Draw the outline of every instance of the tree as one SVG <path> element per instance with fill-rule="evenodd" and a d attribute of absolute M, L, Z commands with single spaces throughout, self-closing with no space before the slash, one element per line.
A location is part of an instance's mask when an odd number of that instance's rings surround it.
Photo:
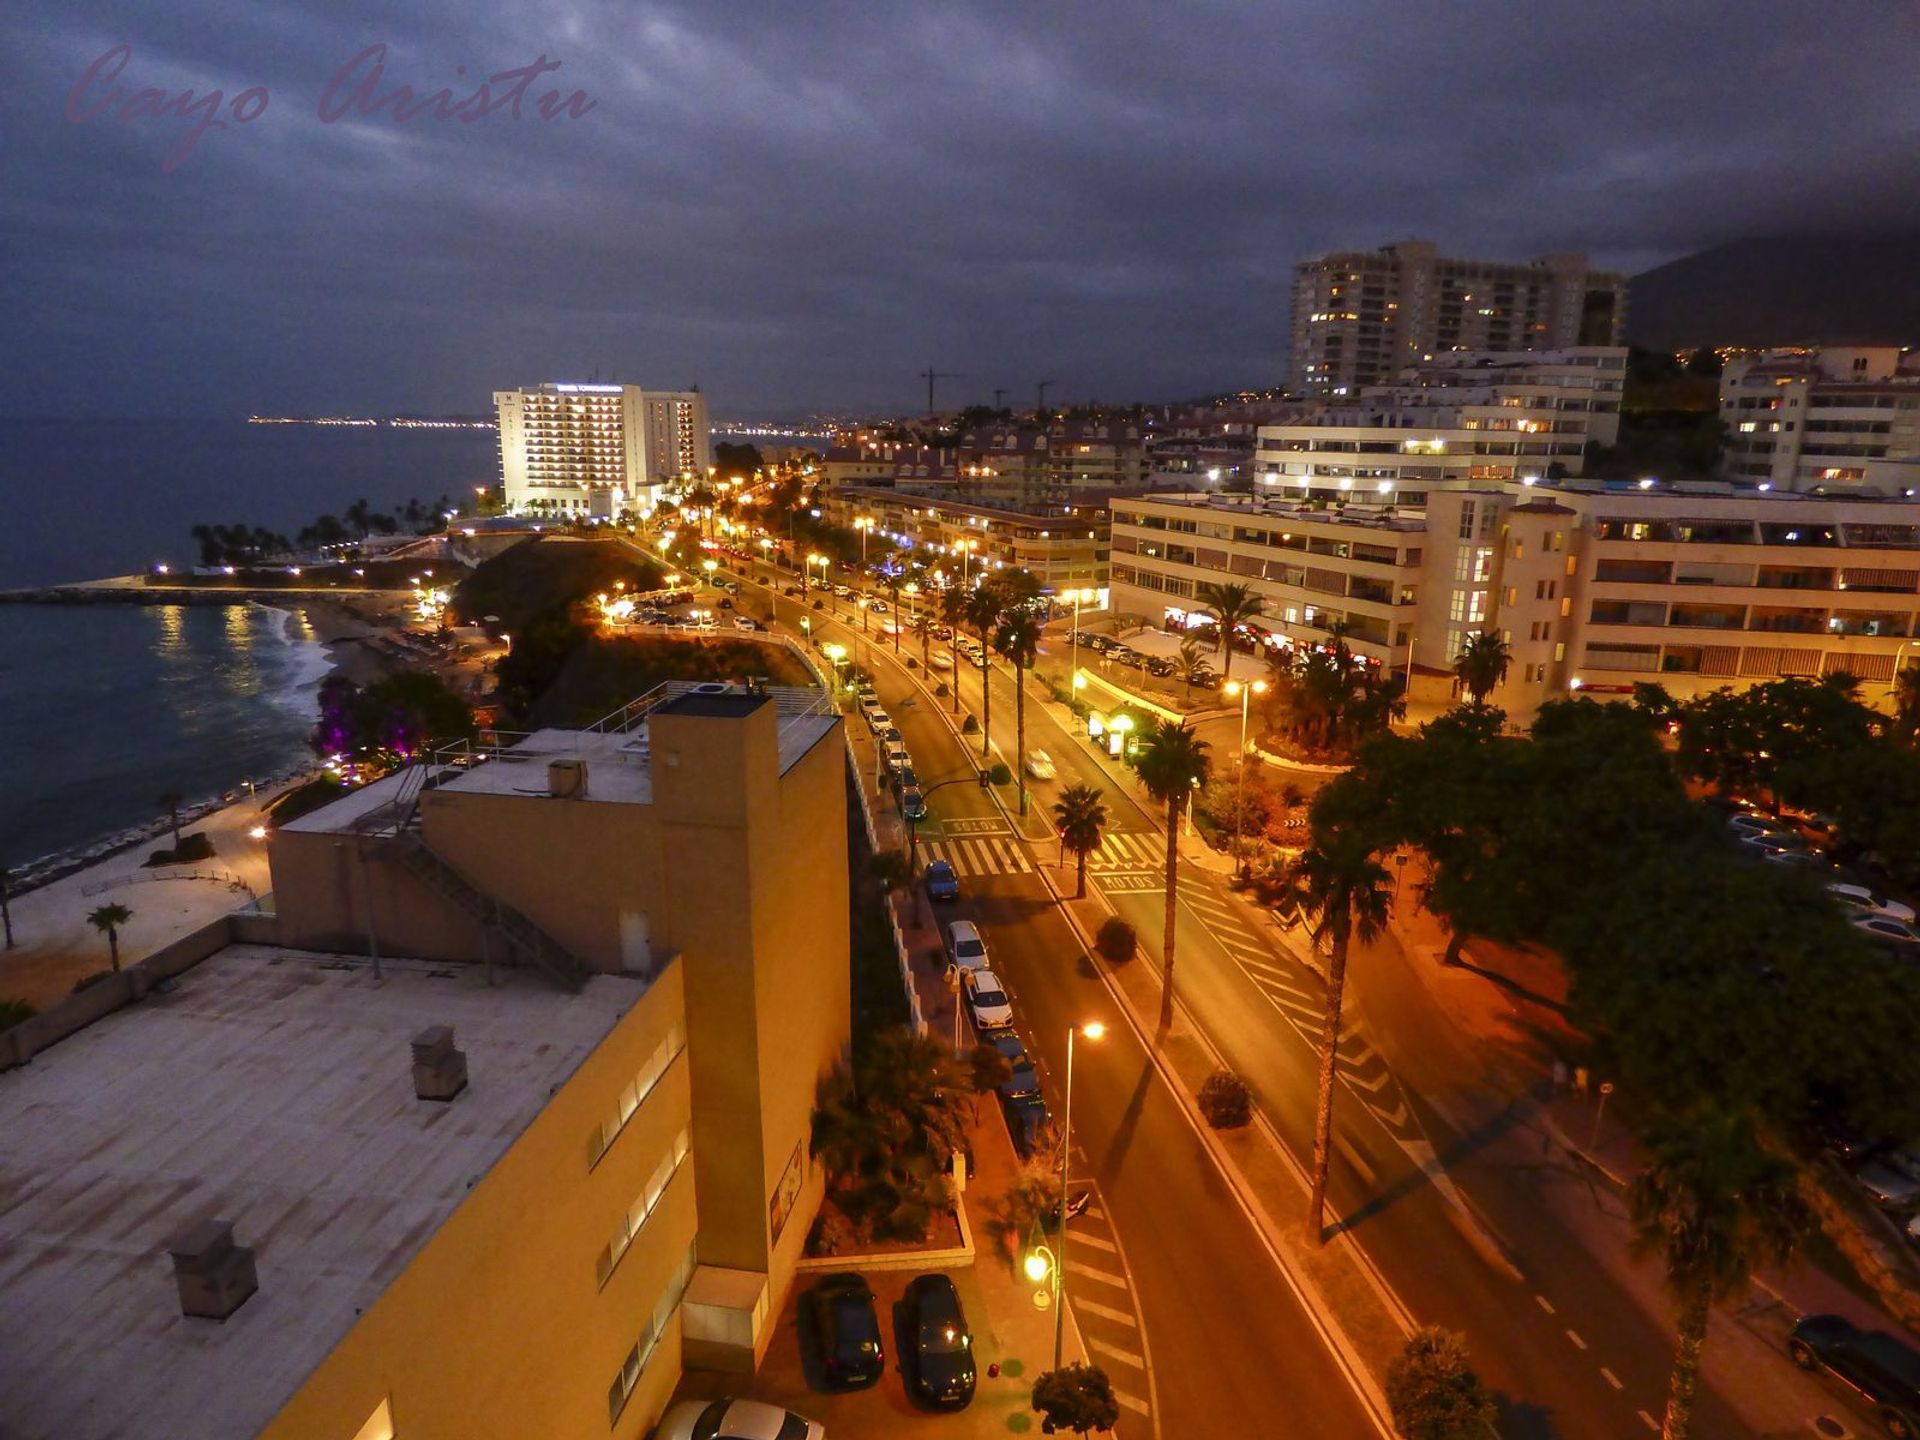
<path fill-rule="evenodd" d="M 1488 696 L 1505 680 L 1511 661 L 1511 651 L 1506 641 L 1495 631 L 1483 630 L 1468 637 L 1454 661 L 1453 670 L 1458 681 L 1471 697 L 1471 703 L 1477 708 L 1484 708 Z"/>
<path fill-rule="evenodd" d="M 1044 1372 L 1037 1378 L 1032 1391 L 1032 1407 L 1043 1416 L 1042 1431 L 1049 1434 L 1065 1429 L 1082 1436 L 1091 1431 L 1110 1431 L 1119 1419 L 1119 1407 L 1106 1374 L 1099 1367 L 1083 1363 L 1075 1363 L 1058 1369 Z"/>
<path fill-rule="evenodd" d="M 982 700 L 981 755 L 988 756 L 990 749 L 991 697 L 990 666 L 992 633 L 1003 615 L 1003 602 L 1000 593 L 990 580 L 984 580 L 972 590 L 966 601 L 965 616 L 967 621 L 977 632 L 981 648 L 980 677 Z"/>
<path fill-rule="evenodd" d="M 1023 606 L 1008 611 L 1001 620 L 995 638 L 995 646 L 1013 668 L 1016 706 L 1016 752 L 1014 768 L 1018 780 L 1020 812 L 1024 815 L 1029 804 L 1026 780 L 1024 716 L 1024 673 L 1035 663 L 1042 626 L 1031 610 Z"/>
<path fill-rule="evenodd" d="M 943 624 L 956 636 L 968 621 L 971 592 L 958 585 L 950 583 L 940 594 L 940 615 Z M 959 711 L 959 692 L 957 663 L 952 686 L 952 710 L 956 715 Z M 957 661 L 958 649 L 955 645 L 953 652 Z"/>
<path fill-rule="evenodd" d="M 1320 1046 L 1319 1084 L 1316 1109 L 1313 1177 L 1306 1225 L 1307 1235 L 1316 1245 L 1324 1243 L 1324 1210 L 1330 1161 L 1334 1086 L 1349 943 L 1357 935 L 1363 944 L 1372 940 L 1385 926 L 1389 902 L 1387 873 L 1374 856 L 1365 836 L 1356 828 L 1326 828 L 1316 825 L 1314 839 L 1294 862 L 1289 877 L 1294 898 L 1304 913 L 1313 913 L 1312 932 L 1316 945 L 1325 939 L 1329 946 L 1325 1010 Z"/>
<path fill-rule="evenodd" d="M 1205 650 L 1198 638 L 1187 633 L 1180 639 L 1175 665 L 1175 673 L 1182 682 L 1184 699 L 1191 703 L 1193 683 L 1206 668 Z"/>
<path fill-rule="evenodd" d="M 1894 677 L 1892 695 L 1895 711 L 1890 733 L 1906 744 L 1913 745 L 1920 739 L 1920 662 L 1912 662 L 1902 667 Z"/>
<path fill-rule="evenodd" d="M 1223 679 L 1231 679 L 1232 643 L 1237 627 L 1259 616 L 1263 611 L 1263 602 L 1249 585 L 1236 582 L 1198 584 L 1195 593 L 1196 601 L 1212 614 L 1218 626 Z"/>
<path fill-rule="evenodd" d="M 1112 964 L 1123 964 L 1132 960 L 1137 952 L 1138 942 L 1137 934 L 1132 924 L 1118 915 L 1109 915 L 1100 925 L 1095 938 L 1095 951 Z"/>
<path fill-rule="evenodd" d="M 1679 1311 L 1676 1350 L 1662 1432 L 1663 1440 L 1685 1440 L 1689 1430 L 1712 1302 L 1743 1296 L 1756 1266 L 1785 1263 L 1811 1228 L 1812 1214 L 1798 1191 L 1796 1166 L 1762 1146 L 1747 1113 L 1708 1109 L 1657 1123 L 1643 1138 L 1650 1162 L 1627 1190 L 1635 1253 L 1660 1255 Z"/>
<path fill-rule="evenodd" d="M 1409 1337 L 1400 1355 L 1391 1362 L 1386 1377 L 1386 1397 L 1397 1434 L 1405 1440 L 1496 1440 L 1497 1405 L 1484 1384 L 1469 1366 L 1464 1336 L 1436 1327 L 1422 1327 Z"/>
<path fill-rule="evenodd" d="M 1165 908 L 1162 958 L 1170 987 L 1174 967 L 1178 892 L 1178 841 L 1181 810 L 1196 789 L 1205 784 L 1212 770 L 1207 747 L 1188 725 L 1160 719 L 1149 731 L 1134 762 L 1139 777 L 1153 798 L 1166 807 Z"/>
<path fill-rule="evenodd" d="M 1086 891 L 1086 865 L 1088 855 L 1097 850 L 1102 842 L 1109 817 L 1103 802 L 1103 791 L 1096 787 L 1084 784 L 1075 784 L 1064 788 L 1052 807 L 1063 854 L 1070 850 L 1077 856 L 1077 898 L 1084 898 Z"/>
<path fill-rule="evenodd" d="M 901 633 L 905 626 L 905 617 L 900 608 L 900 597 L 905 581 L 905 575 L 896 566 L 881 572 L 880 582 L 890 596 L 890 616 L 893 629 L 894 650 L 897 658 L 901 651 Z"/>
<path fill-rule="evenodd" d="M 111 967 L 116 973 L 120 968 L 118 949 L 118 931 L 133 918 L 132 912 L 123 905 L 113 903 L 94 908 L 86 917 L 89 923 L 106 935 L 109 943 Z"/>
<path fill-rule="evenodd" d="M 168 813 L 173 843 L 173 849 L 177 854 L 181 848 L 181 839 L 179 821 L 179 811 L 184 801 L 183 795 L 178 791 L 168 790 L 157 796 L 154 802 L 156 807 Z"/>

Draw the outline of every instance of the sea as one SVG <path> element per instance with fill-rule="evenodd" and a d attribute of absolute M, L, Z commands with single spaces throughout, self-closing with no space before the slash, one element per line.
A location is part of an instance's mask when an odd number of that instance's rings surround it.
<path fill-rule="evenodd" d="M 251 604 L 216 607 L 0 605 L 0 863 L 14 868 L 155 819 L 157 796 L 173 791 L 197 802 L 287 771 L 307 760 L 315 693 L 328 668 L 325 654 L 299 611 Z M 244 420 L 92 421 L 0 419 L 0 590 L 135 573 L 157 562 L 190 565 L 197 557 L 188 529 L 198 523 L 247 523 L 292 534 L 322 513 L 339 514 L 360 497 L 378 511 L 465 494 L 497 481 L 497 442 L 492 431 L 249 425 Z"/>

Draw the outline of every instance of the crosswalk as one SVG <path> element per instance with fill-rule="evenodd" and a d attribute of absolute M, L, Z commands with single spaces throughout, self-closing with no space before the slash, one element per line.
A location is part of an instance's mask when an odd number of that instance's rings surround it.
<path fill-rule="evenodd" d="M 961 878 L 1029 873 L 1033 868 L 1020 841 L 1009 830 L 997 835 L 950 836 L 939 840 L 921 841 L 920 849 L 931 859 L 946 861 Z"/>
<path fill-rule="evenodd" d="M 965 821 L 944 821 L 942 838 L 920 841 L 920 848 L 931 858 L 947 861 L 960 877 L 1030 873 L 1035 867 L 1023 842 L 1008 828 L 986 829 L 995 822 Z M 1151 884 L 1143 888 L 1158 888 L 1157 876 L 1164 864 L 1164 840 L 1154 832 L 1118 832 L 1106 834 L 1099 848 L 1088 856 L 1088 872 L 1124 877 L 1130 872 L 1143 872 Z M 1071 870 L 1074 858 L 1067 854 L 1063 863 Z M 1056 845 L 1050 859 L 1059 853 Z"/>
<path fill-rule="evenodd" d="M 1151 1432 L 1153 1387 L 1145 1340 L 1118 1237 L 1105 1210 L 1104 1197 L 1099 1194 L 1081 1215 L 1069 1221 L 1068 1302 L 1091 1359 L 1107 1372 L 1115 1397 L 1124 1412 L 1117 1433 L 1139 1435 Z M 1144 1426 L 1129 1419 L 1129 1414 L 1147 1422 Z"/>

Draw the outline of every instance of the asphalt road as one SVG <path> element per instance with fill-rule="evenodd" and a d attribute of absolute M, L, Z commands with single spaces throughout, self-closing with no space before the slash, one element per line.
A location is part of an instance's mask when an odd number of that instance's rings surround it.
<path fill-rule="evenodd" d="M 1020 1033 L 1041 1064 L 1050 1106 L 1060 1106 L 1069 1028 L 1097 1018 L 1110 1025 L 1103 1041 L 1077 1047 L 1074 1106 L 1075 1166 L 1086 1165 L 1100 1185 L 1145 1322 L 1160 1432 L 1170 1440 L 1206 1435 L 1290 1433 L 1337 1440 L 1378 1435 L 1367 1411 L 1232 1195 L 1186 1115 L 1102 983 L 1081 960 L 1081 945 L 1031 871 L 963 877 L 962 898 L 945 918 L 974 918 L 987 934 L 994 967 L 1013 995 Z M 974 770 L 978 746 L 962 747 L 923 692 L 890 664 L 875 663 L 876 688 L 902 732 L 924 786 Z M 966 834 L 1001 817 L 990 797 L 973 784 L 957 784 L 932 795 L 929 834 Z M 859 629 L 781 597 L 779 618 L 793 624 L 804 614 L 851 648 Z M 1011 700 L 994 729 L 1011 757 Z"/>

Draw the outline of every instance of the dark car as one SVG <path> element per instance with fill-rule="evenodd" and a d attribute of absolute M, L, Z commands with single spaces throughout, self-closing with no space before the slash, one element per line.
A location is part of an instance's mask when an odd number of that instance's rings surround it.
<path fill-rule="evenodd" d="M 1052 1129 L 1051 1117 L 1043 1100 L 1037 1094 L 1018 1097 L 1001 1096 L 1001 1106 L 1015 1150 L 1022 1160 L 1031 1159 L 1043 1146 Z"/>
<path fill-rule="evenodd" d="M 925 869 L 925 883 L 929 899 L 937 902 L 958 900 L 959 889 L 955 873 L 950 863 L 944 860 L 934 860 Z"/>
<path fill-rule="evenodd" d="M 1159 656 L 1152 656 L 1147 659 L 1145 668 L 1150 675 L 1160 678 L 1172 677 L 1175 673 L 1176 667 L 1173 661 Z"/>
<path fill-rule="evenodd" d="M 884 1374 L 885 1362 L 873 1291 L 857 1273 L 842 1273 L 825 1276 L 811 1291 L 811 1304 L 817 1328 L 824 1376 L 828 1384 L 840 1388 L 853 1388 L 877 1382 Z"/>
<path fill-rule="evenodd" d="M 956 1409 L 965 1407 L 973 1397 L 977 1377 L 971 1338 L 955 1286 L 946 1275 L 930 1274 L 916 1277 L 909 1285 L 905 1296 L 914 1350 L 911 1386 L 918 1399 L 935 1408 Z"/>
<path fill-rule="evenodd" d="M 1008 1061 L 1011 1067 L 1011 1076 L 997 1088 L 1003 1101 L 1038 1095 L 1040 1088 L 1036 1070 L 1020 1038 L 1010 1031 L 991 1035 L 990 1042 Z"/>
<path fill-rule="evenodd" d="M 1843 1316 L 1815 1315 L 1803 1317 L 1795 1326 L 1788 1341 L 1789 1354 L 1803 1369 L 1828 1371 L 1864 1397 L 1875 1410 L 1887 1433 L 1901 1440 L 1911 1440 L 1920 1435 L 1920 1354 L 1890 1335 L 1879 1331 L 1861 1331 Z"/>

